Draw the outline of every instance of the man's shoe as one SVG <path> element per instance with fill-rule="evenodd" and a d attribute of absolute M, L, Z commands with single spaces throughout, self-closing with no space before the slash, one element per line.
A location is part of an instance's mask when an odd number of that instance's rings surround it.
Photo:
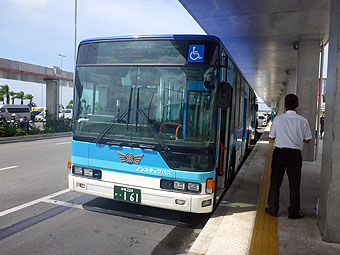
<path fill-rule="evenodd" d="M 266 213 L 274 217 L 278 217 L 277 213 L 272 213 L 269 208 L 270 207 L 266 207 L 265 210 Z"/>
<path fill-rule="evenodd" d="M 298 219 L 303 218 L 305 214 L 302 212 L 300 212 L 296 215 L 288 216 L 289 219 Z"/>

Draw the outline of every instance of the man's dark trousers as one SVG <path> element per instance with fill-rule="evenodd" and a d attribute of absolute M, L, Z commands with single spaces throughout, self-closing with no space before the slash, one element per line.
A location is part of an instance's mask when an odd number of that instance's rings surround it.
<path fill-rule="evenodd" d="M 282 183 L 285 171 L 287 170 L 288 177 L 290 190 L 290 207 L 288 208 L 288 212 L 289 216 L 295 216 L 299 214 L 300 210 L 300 185 L 301 179 L 302 157 L 300 149 L 280 148 L 275 148 L 273 153 L 272 164 L 271 180 L 268 201 L 268 206 L 270 211 L 272 215 L 278 215 L 279 205 L 280 187 Z"/>

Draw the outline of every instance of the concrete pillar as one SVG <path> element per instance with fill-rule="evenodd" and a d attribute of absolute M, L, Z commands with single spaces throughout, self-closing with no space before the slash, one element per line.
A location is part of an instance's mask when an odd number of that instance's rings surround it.
<path fill-rule="evenodd" d="M 46 80 L 46 109 L 52 116 L 57 118 L 58 117 L 59 107 L 59 81 L 57 80 Z"/>
<path fill-rule="evenodd" d="M 285 91 L 279 99 L 278 98 L 277 105 L 277 114 L 279 115 L 284 113 L 284 105 Z"/>
<path fill-rule="evenodd" d="M 326 96 L 325 134 L 323 142 L 323 147 L 321 171 L 320 190 L 318 218 L 318 222 L 322 236 L 325 241 L 340 243 L 340 184 L 340 159 L 339 155 L 340 147 L 340 97 L 340 90 L 336 88 L 340 87 L 340 4 L 340 0 L 331 0 L 330 11 L 329 48 Z"/>
<path fill-rule="evenodd" d="M 291 69 L 290 71 L 289 69 L 288 82 L 285 88 L 286 89 L 285 92 L 286 92 L 285 95 L 292 94 L 296 94 L 296 84 L 297 76 L 296 69 Z"/>
<path fill-rule="evenodd" d="M 283 114 L 285 112 L 284 103 L 284 101 L 285 97 L 284 92 L 280 99 L 280 114 Z"/>
<path fill-rule="evenodd" d="M 307 42 L 300 42 L 299 44 L 297 66 L 297 95 L 299 99 L 299 106 L 297 109 L 297 113 L 308 119 L 309 124 L 312 132 L 312 139 L 309 144 L 305 144 L 302 152 L 303 160 L 310 161 L 315 161 L 315 129 L 316 125 L 317 103 L 318 81 L 319 64 L 320 48 L 320 41 L 309 41 Z"/>

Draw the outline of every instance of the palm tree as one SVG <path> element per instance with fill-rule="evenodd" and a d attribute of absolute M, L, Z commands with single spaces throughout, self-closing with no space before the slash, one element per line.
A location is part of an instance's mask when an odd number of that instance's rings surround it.
<path fill-rule="evenodd" d="M 32 106 L 32 102 L 34 97 L 32 94 L 26 94 L 24 97 L 24 99 L 26 99 L 30 101 L 28 105 L 31 111 Z"/>
<path fill-rule="evenodd" d="M 4 96 L 6 96 L 6 103 L 9 104 L 10 100 L 9 87 L 6 83 L 4 86 L 3 84 L 0 88 L 0 94 Z"/>
<path fill-rule="evenodd" d="M 23 105 L 24 96 L 25 96 L 24 92 L 23 91 L 19 91 L 21 92 L 16 93 L 16 97 L 14 98 L 17 98 L 21 100 L 21 104 Z"/>
<path fill-rule="evenodd" d="M 70 101 L 66 107 L 66 109 L 72 109 L 73 107 L 73 100 L 70 100 Z"/>
<path fill-rule="evenodd" d="M 2 94 L 0 94 L 0 101 L 3 101 L 3 104 L 5 104 L 4 95 Z"/>
<path fill-rule="evenodd" d="M 14 101 L 16 97 L 16 92 L 12 91 L 9 92 L 9 93 L 11 97 L 12 104 L 14 104 Z"/>

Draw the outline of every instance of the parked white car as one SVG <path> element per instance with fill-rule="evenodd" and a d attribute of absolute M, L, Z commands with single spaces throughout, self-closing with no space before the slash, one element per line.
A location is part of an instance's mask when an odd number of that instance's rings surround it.
<path fill-rule="evenodd" d="M 64 118 L 65 109 L 61 109 L 59 112 L 59 119 L 62 118 Z"/>
<path fill-rule="evenodd" d="M 72 115 L 73 111 L 72 109 L 62 109 L 59 113 L 59 118 L 72 119 Z"/>
<path fill-rule="evenodd" d="M 5 121 L 10 121 L 14 115 L 17 120 L 27 118 L 25 119 L 29 120 L 31 119 L 30 110 L 28 106 L 26 105 L 5 104 L 4 104 L 2 105 L 0 105 L 0 121 L 4 122 Z"/>
<path fill-rule="evenodd" d="M 35 116 L 35 121 L 39 122 L 40 121 L 44 121 L 42 122 L 46 121 L 46 112 L 44 111 L 40 113 Z"/>
<path fill-rule="evenodd" d="M 66 119 L 70 119 L 71 121 L 72 117 L 73 111 L 72 109 L 65 109 L 64 112 L 64 116 L 62 116 Z"/>

